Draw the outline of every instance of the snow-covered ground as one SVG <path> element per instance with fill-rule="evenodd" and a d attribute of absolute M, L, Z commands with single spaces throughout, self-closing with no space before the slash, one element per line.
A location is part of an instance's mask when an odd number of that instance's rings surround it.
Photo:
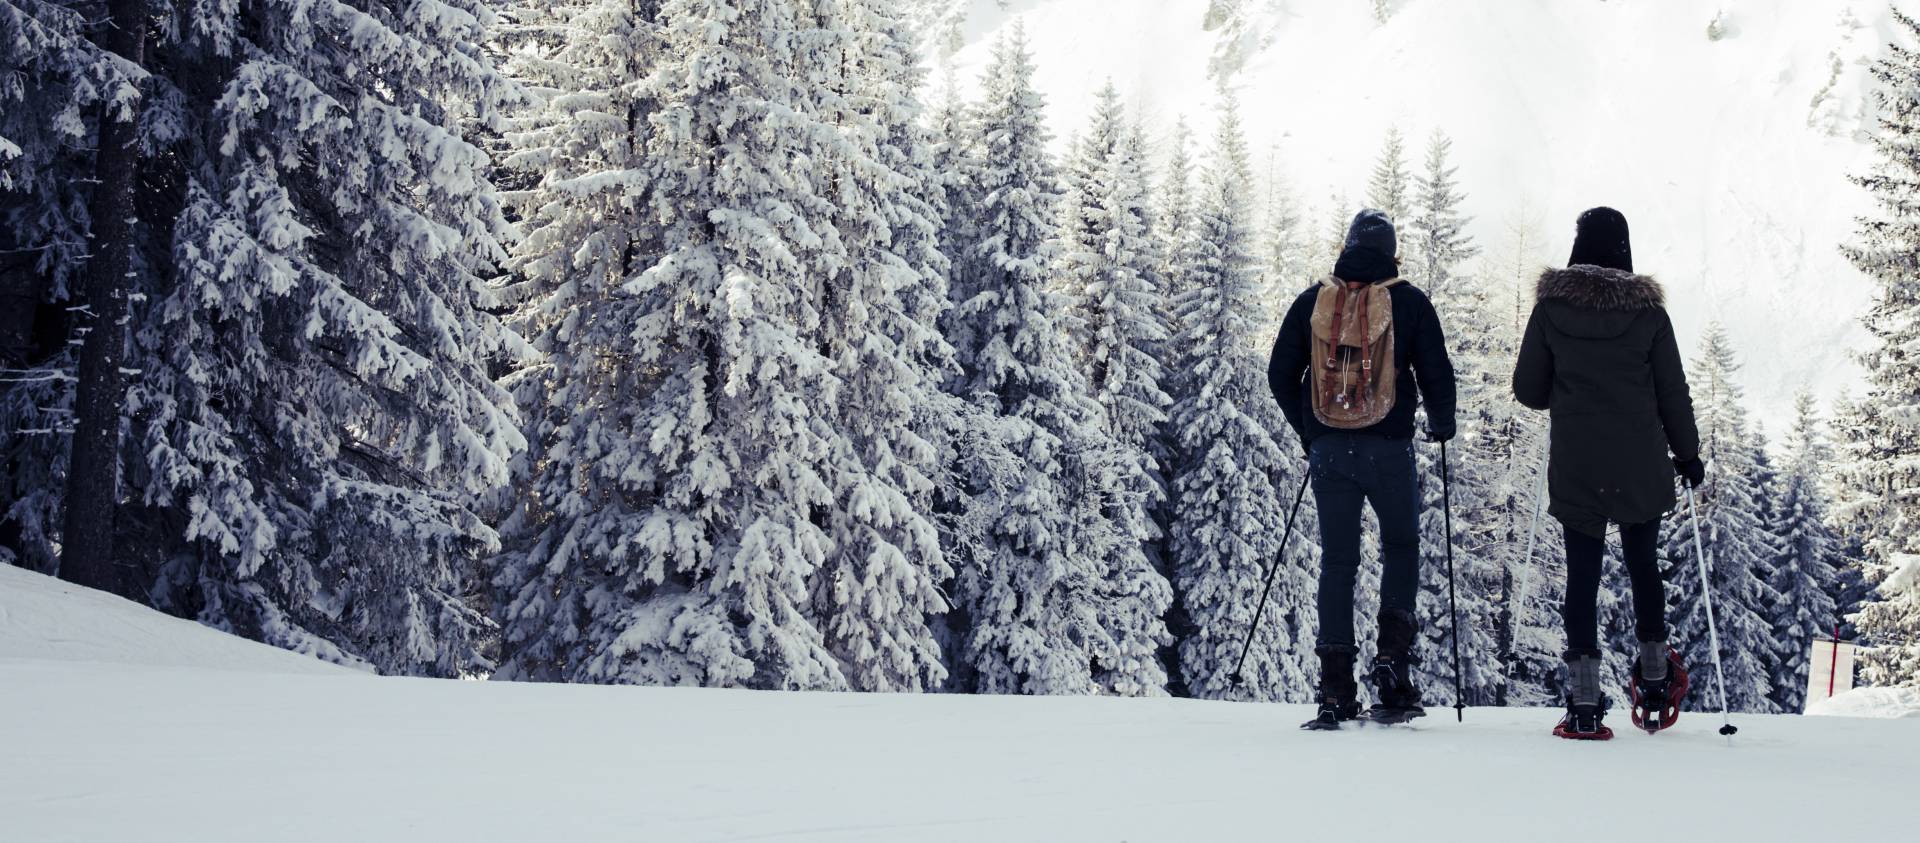
<path fill-rule="evenodd" d="M 1216 106 L 1214 80 L 1226 81 L 1239 96 L 1258 171 L 1273 167 L 1314 210 L 1309 220 L 1318 233 L 1335 196 L 1357 209 L 1387 128 L 1400 127 L 1416 170 L 1431 130 L 1450 132 L 1473 234 L 1503 270 L 1514 265 L 1506 244 L 1513 226 L 1538 227 L 1540 261 L 1565 261 L 1578 212 L 1600 203 L 1620 208 L 1632 221 L 1637 268 L 1665 281 L 1688 355 L 1710 320 L 1724 321 L 1747 365 L 1744 384 L 1762 419 L 1789 419 L 1793 395 L 1807 385 L 1831 397 L 1854 379 L 1833 376 L 1864 336 L 1855 323 L 1872 289 L 1837 250 L 1869 202 L 1847 176 L 1864 173 L 1874 159 L 1865 139 L 1874 126 L 1869 66 L 1895 34 L 1886 0 L 1390 0 L 1394 13 L 1383 26 L 1359 0 L 973 0 L 954 68 L 963 92 L 979 77 L 995 34 L 1021 20 L 1028 31 L 1056 134 L 1061 140 L 1085 125 L 1097 88 L 1109 77 L 1162 129 L 1183 114 L 1206 141 Z M 1207 30 L 1208 7 L 1237 7 L 1238 14 Z"/>
<path fill-rule="evenodd" d="M 812 840 L 1510 840 L 1621 840 L 1638 827 L 1677 840 L 1910 840 L 1909 798 L 1920 777 L 1920 719 L 1741 717 L 1733 744 L 1715 735 L 1713 718 L 1692 715 L 1659 737 L 1625 734 L 1605 745 L 1549 738 L 1552 711 L 1469 709 L 1464 725 L 1438 713 L 1413 729 L 1300 733 L 1305 707 L 1156 700 L 799 694 L 392 679 L 341 670 L 0 565 L 0 839 L 14 841 Z"/>
<path fill-rule="evenodd" d="M 1827 699 L 1817 701 L 1808 707 L 1807 714 L 1825 716 L 1890 718 L 1920 718 L 1920 687 L 1860 687 Z"/>

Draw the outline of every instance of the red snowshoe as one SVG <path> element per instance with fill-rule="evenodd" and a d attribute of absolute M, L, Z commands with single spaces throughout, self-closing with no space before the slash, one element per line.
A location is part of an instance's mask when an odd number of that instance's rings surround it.
<path fill-rule="evenodd" d="M 1631 718 L 1634 725 L 1650 734 L 1669 728 L 1678 720 L 1680 706 L 1690 687 L 1689 676 L 1676 651 L 1669 647 L 1668 676 L 1660 680 L 1649 680 L 1644 678 L 1638 665 L 1634 667 L 1632 680 L 1627 689 L 1631 702 Z"/>
<path fill-rule="evenodd" d="M 1572 740 L 1603 741 L 1613 738 L 1613 731 L 1601 721 L 1608 707 L 1603 696 L 1601 703 L 1597 705 L 1587 705 L 1569 704 L 1567 712 L 1553 731 L 1554 736 Z"/>

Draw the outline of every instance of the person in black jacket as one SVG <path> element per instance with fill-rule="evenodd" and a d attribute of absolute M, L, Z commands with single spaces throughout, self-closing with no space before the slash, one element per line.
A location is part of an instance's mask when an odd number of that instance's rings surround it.
<path fill-rule="evenodd" d="M 1419 399 L 1425 397 L 1430 439 L 1440 442 L 1454 437 L 1456 383 L 1438 317 L 1426 295 L 1409 284 L 1387 285 L 1390 296 L 1397 380 L 1394 406 L 1381 422 L 1360 430 L 1334 430 L 1321 423 L 1313 411 L 1309 382 L 1313 313 L 1321 285 L 1305 291 L 1292 303 L 1274 346 L 1269 367 L 1269 384 L 1288 421 L 1307 448 L 1321 529 L 1322 565 L 1318 593 L 1319 630 L 1315 650 L 1321 661 L 1321 719 L 1329 725 L 1358 716 L 1353 603 L 1360 553 L 1361 507 L 1370 503 L 1380 524 L 1382 569 L 1377 655 L 1371 673 L 1383 708 L 1408 716 L 1420 712 L 1420 697 L 1410 678 L 1419 570 L 1418 518 L 1421 502 L 1412 442 Z M 1392 223 L 1382 211 L 1366 210 L 1356 215 L 1333 271 L 1334 278 L 1349 285 L 1384 284 L 1398 279 L 1397 243 Z"/>
<path fill-rule="evenodd" d="M 1569 713 L 1556 732 L 1568 737 L 1604 738 L 1612 733 L 1600 722 L 1607 703 L 1600 691 L 1596 604 L 1607 525 L 1620 524 L 1625 561 L 1631 581 L 1640 651 L 1634 673 L 1640 695 L 1660 705 L 1667 690 L 1670 663 L 1663 586 L 1655 558 L 1662 519 L 1675 505 L 1674 474 L 1697 486 L 1705 474 L 1688 385 L 1661 287 L 1650 277 L 1634 274 L 1626 218 L 1614 209 L 1601 207 L 1581 214 L 1569 267 L 1546 271 L 1538 281 L 1537 300 L 1522 342 L 1513 381 L 1514 395 L 1525 407 L 1551 412 L 1550 513 L 1565 526 L 1568 577 L 1564 615 L 1568 643 Z"/>

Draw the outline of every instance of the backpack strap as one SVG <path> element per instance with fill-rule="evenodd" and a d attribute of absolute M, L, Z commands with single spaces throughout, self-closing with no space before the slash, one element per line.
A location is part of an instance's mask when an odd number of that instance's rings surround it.
<path fill-rule="evenodd" d="M 1329 373 L 1339 370 L 1340 344 L 1343 334 L 1347 303 L 1350 293 L 1343 283 L 1334 282 L 1336 293 L 1333 318 L 1328 343 L 1328 350 L 1326 368 L 1329 374 L 1320 376 L 1323 394 L 1322 405 L 1331 406 L 1338 398 L 1339 386 Z"/>
<path fill-rule="evenodd" d="M 1372 360 L 1373 348 L 1370 320 L 1372 305 L 1371 298 L 1373 291 L 1370 286 L 1361 290 L 1359 307 L 1361 336 L 1361 369 L 1359 391 L 1364 403 L 1371 406 L 1370 390 L 1373 372 Z"/>
<path fill-rule="evenodd" d="M 1342 338 L 1349 291 L 1344 284 L 1335 284 L 1336 296 L 1329 340 L 1333 348 L 1337 349 Z M 1336 359 L 1338 355 L 1330 355 L 1327 364 L 1328 369 L 1337 368 Z"/>

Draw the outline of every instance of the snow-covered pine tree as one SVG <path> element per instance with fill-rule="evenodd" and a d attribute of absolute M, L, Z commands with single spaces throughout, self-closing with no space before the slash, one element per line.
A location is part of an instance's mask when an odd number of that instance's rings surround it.
<path fill-rule="evenodd" d="M 1074 352 L 1096 402 L 1102 407 L 1110 435 L 1139 467 L 1140 492 L 1149 507 L 1157 507 L 1167 497 L 1154 442 L 1171 401 L 1161 385 L 1162 373 L 1157 353 L 1168 336 L 1164 320 L 1167 309 L 1156 281 L 1159 255 L 1152 245 L 1144 161 L 1116 88 L 1109 81 L 1097 95 L 1095 112 L 1065 168 L 1061 223 L 1057 235 L 1054 282 L 1069 304 L 1077 334 Z"/>
<path fill-rule="evenodd" d="M 940 686 L 948 676 L 930 621 L 949 607 L 938 586 L 951 576 L 931 514 L 949 413 L 942 383 L 951 372 L 952 352 L 937 328 L 946 303 L 946 261 L 936 246 L 940 227 L 929 135 L 920 125 L 920 72 L 912 31 L 885 0 L 823 0 L 814 4 L 814 29 L 803 34 L 802 66 L 824 68 L 825 83 L 811 92 L 824 127 L 815 161 L 816 190 L 827 202 L 840 253 L 828 255 L 817 275 L 826 283 L 821 309 L 824 346 L 839 381 L 835 420 L 849 452 L 830 469 L 834 505 L 827 511 L 833 545 L 813 578 L 813 614 L 856 691 L 916 691 Z"/>
<path fill-rule="evenodd" d="M 88 254 L 89 215 L 87 205 L 98 121 L 103 114 L 128 118 L 124 109 L 138 97 L 137 78 L 145 72 L 110 56 L 88 39 L 89 21 L 76 5 L 38 0 L 0 0 L 0 479 L 0 564 L 14 563 L 49 573 L 54 571 L 72 422 L 74 358 L 68 326 Z"/>
<path fill-rule="evenodd" d="M 165 562 L 149 592 L 160 607 L 284 647 L 388 672 L 451 675 L 485 670 L 490 623 L 470 605 L 474 567 L 497 537 L 473 510 L 474 498 L 507 482 L 507 458 L 524 444 L 507 395 L 487 378 L 484 362 L 511 345 L 513 336 L 483 310 L 492 300 L 485 283 L 509 230 L 487 176 L 488 157 L 460 136 L 469 120 L 489 120 L 513 92 L 479 47 L 492 13 L 484 3 L 188 6 L 163 34 L 153 63 L 168 74 L 147 118 L 179 179 L 170 255 L 148 273 L 148 304 L 135 313 L 130 448 L 138 457 L 126 480 L 151 511 L 146 554 Z"/>
<path fill-rule="evenodd" d="M 1777 601 L 1765 579 L 1768 562 L 1780 552 L 1765 520 L 1765 503 L 1761 496 L 1765 469 L 1735 379 L 1740 368 L 1725 331 L 1717 324 L 1710 327 L 1689 373 L 1703 453 L 1708 465 L 1707 480 L 1696 492 L 1700 535 L 1712 580 L 1702 584 L 1693 544 L 1696 526 L 1683 500 L 1665 536 L 1665 557 L 1672 573 L 1669 591 L 1671 636 L 1685 663 L 1698 669 L 1714 662 L 1702 592 L 1710 587 L 1730 708 L 1741 711 L 1773 712 L 1771 662 L 1779 647 L 1773 627 L 1762 614 Z M 1689 700 L 1699 710 L 1717 706 L 1720 700 L 1703 685 Z"/>
<path fill-rule="evenodd" d="M 1839 419 L 1839 459 L 1835 460 L 1837 493 L 1835 516 L 1846 537 L 1862 546 L 1864 579 L 1873 591 L 1853 619 L 1868 648 L 1860 655 L 1863 680 L 1877 685 L 1920 685 L 1920 501 L 1906 492 L 1920 484 L 1920 348 L 1920 278 L 1913 273 L 1914 257 L 1920 250 L 1920 215 L 1914 211 L 1920 163 L 1920 51 L 1896 42 L 1873 70 L 1881 85 L 1881 130 L 1873 138 L 1881 159 L 1874 171 L 1855 180 L 1873 196 L 1877 211 L 1860 220 L 1856 240 L 1845 249 L 1851 261 L 1878 284 L 1878 296 L 1862 320 L 1874 342 L 1859 358 L 1866 371 L 1866 390 Z M 1920 37 L 1920 21 L 1896 11 L 1895 18 L 1909 39 Z"/>
<path fill-rule="evenodd" d="M 501 529 L 507 550 L 496 560 L 503 657 L 496 678 L 550 681 L 610 681 L 622 666 L 595 663 L 614 633 L 614 619 L 642 589 L 640 555 L 631 540 L 645 529 L 654 485 L 639 480 L 652 474 L 644 403 L 665 378 L 629 336 L 648 319 L 641 300 L 622 290 L 660 254 L 663 232 L 648 206 L 650 116 L 661 107 L 657 90 L 632 84 L 647 77 L 663 58 L 656 37 L 661 4 L 579 0 L 565 5 L 531 1 L 513 8 L 494 36 L 510 58 L 505 69 L 538 98 L 537 106 L 518 116 L 505 164 L 537 179 L 528 190 L 507 196 L 521 212 L 523 234 L 508 265 L 528 301 L 516 324 L 537 351 L 537 360 L 504 379 L 517 397 L 531 445 L 514 467 L 518 501 Z"/>
<path fill-rule="evenodd" d="M 1459 396 L 1458 437 L 1449 447 L 1454 538 L 1454 583 L 1448 583 L 1447 493 L 1439 446 L 1421 446 L 1416 454 L 1424 507 L 1421 513 L 1421 590 L 1417 612 L 1420 632 L 1415 651 L 1424 696 L 1431 700 L 1453 703 L 1452 652 L 1455 638 L 1454 605 L 1458 605 L 1463 688 L 1470 702 L 1492 701 L 1499 674 L 1494 661 L 1493 617 L 1497 613 L 1488 593 L 1499 572 L 1482 553 L 1461 552 L 1461 540 L 1471 535 L 1472 518 L 1484 508 L 1482 493 L 1495 482 L 1488 470 L 1504 469 L 1505 463 L 1483 461 L 1484 452 L 1475 447 L 1483 430 L 1499 427 L 1513 404 L 1506 394 L 1511 360 L 1509 344 L 1498 341 L 1498 314 L 1492 312 L 1490 289 L 1466 271 L 1465 262 L 1479 252 L 1464 232 L 1465 218 L 1459 207 L 1463 198 L 1454 177 L 1443 136 L 1436 135 L 1408 209 L 1411 219 L 1406 242 L 1424 257 L 1417 281 L 1428 292 L 1442 321 L 1454 362 Z M 1426 426 L 1423 408 L 1419 424 Z"/>
<path fill-rule="evenodd" d="M 974 117 L 971 105 L 962 98 L 953 79 L 949 76 L 941 86 L 928 119 L 931 146 L 930 153 L 937 193 L 933 196 L 941 215 L 936 245 L 947 261 L 947 277 L 968 277 L 973 271 L 970 263 L 977 239 L 976 220 L 966 213 L 957 213 L 953 209 L 977 209 L 981 203 L 971 177 L 977 169 L 979 139 L 974 133 Z M 943 321 L 943 333 L 950 335 L 952 326 Z"/>
<path fill-rule="evenodd" d="M 1264 358 L 1253 351 L 1247 336 L 1253 327 L 1260 286 L 1253 252 L 1247 154 L 1235 104 L 1228 99 L 1203 177 L 1192 228 L 1180 256 L 1182 333 L 1172 343 L 1188 386 L 1172 409 L 1171 429 L 1183 458 L 1174 474 L 1170 548 L 1175 578 L 1193 630 L 1180 644 L 1183 674 L 1192 697 L 1219 698 L 1237 695 L 1230 678 L 1260 602 L 1263 574 L 1269 565 L 1279 565 L 1272 596 L 1247 660 L 1243 693 L 1255 699 L 1305 699 L 1313 689 L 1314 565 L 1303 534 L 1278 558 L 1292 493 L 1302 476 L 1271 434 L 1285 425 L 1266 385 Z"/>
<path fill-rule="evenodd" d="M 1477 500 L 1473 508 L 1456 508 L 1457 560 L 1462 549 L 1475 548 L 1469 556 L 1484 556 L 1484 581 L 1472 586 L 1487 601 L 1485 627 L 1493 639 L 1497 674 L 1480 692 L 1497 705 L 1557 705 L 1562 702 L 1561 677 L 1565 641 L 1560 602 L 1565 578 L 1562 526 L 1545 513 L 1542 496 L 1549 420 L 1546 414 L 1526 410 L 1510 399 L 1511 371 L 1538 274 L 1537 237 L 1526 226 L 1508 226 L 1511 233 L 1498 259 L 1486 258 L 1475 271 L 1465 274 L 1465 296 L 1449 296 L 1443 301 L 1455 346 L 1462 398 L 1457 451 L 1462 483 Z M 1539 519 L 1531 557 L 1526 556 L 1537 510 Z M 1474 578 L 1463 575 L 1463 588 Z"/>
<path fill-rule="evenodd" d="M 1842 560 L 1840 544 L 1827 523 L 1829 505 L 1821 483 L 1831 459 L 1823 423 L 1812 394 L 1804 391 L 1796 399 L 1796 416 L 1788 446 L 1788 462 L 1779 480 L 1773 531 L 1781 539 L 1783 555 L 1777 560 L 1771 585 L 1779 601 L 1767 612 L 1777 626 L 1780 647 L 1774 678 L 1774 699 L 1784 712 L 1797 712 L 1803 707 L 1810 645 L 1815 636 L 1831 635 L 1839 621 L 1835 600 L 1840 590 L 1839 571 Z"/>
<path fill-rule="evenodd" d="M 1506 705 L 1555 705 L 1563 702 L 1563 657 L 1566 647 L 1562 607 L 1566 575 L 1563 526 L 1545 511 L 1545 474 L 1550 422 L 1546 415 L 1517 410 L 1510 412 L 1503 430 L 1487 429 L 1485 452 L 1508 456 L 1485 495 L 1482 511 L 1491 513 L 1490 534 L 1496 538 L 1495 555 L 1500 563 L 1496 593 L 1505 609 L 1497 615 L 1496 639 L 1500 644 L 1503 676 L 1496 698 Z"/>
<path fill-rule="evenodd" d="M 1250 338 L 1256 351 L 1267 353 L 1281 323 L 1298 290 L 1311 283 L 1316 273 L 1307 267 L 1308 235 L 1304 232 L 1305 214 L 1294 191 L 1279 167 L 1277 150 L 1270 148 L 1260 250 L 1262 283 L 1258 316 Z"/>
<path fill-rule="evenodd" d="M 978 204 L 949 207 L 948 215 L 974 219 L 977 240 L 952 277 L 948 332 L 963 372 L 949 387 L 978 413 L 954 449 L 961 493 L 945 540 L 956 575 L 952 590 L 958 622 L 954 666 L 958 689 L 991 693 L 1162 693 L 1167 676 L 1155 653 L 1166 637 L 1162 618 L 1171 599 L 1168 583 L 1150 565 L 1143 548 L 1148 529 L 1131 462 L 1123 458 L 1067 349 L 1069 341 L 1054 328 L 1061 303 L 1045 289 L 1058 210 L 1058 178 L 1045 152 L 1044 103 L 1032 83 L 1033 65 L 1021 30 L 996 43 L 973 129 L 980 141 L 965 195 Z"/>
<path fill-rule="evenodd" d="M 1161 299 L 1165 308 L 1164 321 L 1170 336 L 1178 334 L 1182 328 L 1178 321 L 1178 310 L 1174 303 L 1184 291 L 1177 286 L 1182 280 L 1176 264 L 1192 225 L 1193 191 L 1192 132 L 1183 117 L 1178 119 L 1168 141 L 1167 164 L 1156 194 L 1157 202 L 1155 235 L 1161 246 L 1162 265 L 1158 274 L 1164 285 Z M 1176 374 L 1171 367 L 1164 367 L 1163 390 L 1171 396 L 1177 394 Z"/>
<path fill-rule="evenodd" d="M 1457 168 L 1450 161 L 1451 139 L 1437 129 L 1430 139 L 1425 161 L 1425 169 L 1414 186 L 1409 244 L 1419 261 L 1417 282 L 1438 299 L 1446 298 L 1451 292 L 1449 287 L 1479 250 L 1465 230 L 1468 219 L 1460 207 L 1465 198 L 1456 179 Z"/>
<path fill-rule="evenodd" d="M 1386 212 L 1396 226 L 1405 226 L 1414 200 L 1414 178 L 1409 169 L 1402 132 L 1396 127 L 1387 132 L 1369 181 L 1367 199 L 1368 206 Z M 1412 265 L 1418 261 L 1407 261 Z"/>
<path fill-rule="evenodd" d="M 945 351 L 932 325 L 943 302 L 926 144 L 918 129 L 909 34 L 885 7 L 861 0 L 801 7 L 783 0 L 736 6 L 683 0 L 660 5 L 655 23 L 613 16 L 611 32 L 664 40 L 644 84 L 610 77 L 611 89 L 559 96 L 578 135 L 611 131 L 618 160 L 588 159 L 546 187 L 556 238 L 529 237 L 528 267 L 565 273 L 571 260 L 594 259 L 605 307 L 582 307 L 553 333 L 555 341 L 579 344 L 553 408 L 601 408 L 561 424 L 535 487 L 549 519 L 519 569 L 510 621 L 529 620 L 532 661 L 508 663 L 515 678 L 553 673 L 585 681 L 799 688 L 924 689 L 945 679 L 928 618 L 946 609 L 936 584 L 948 574 L 930 517 L 937 449 L 920 430 Z M 612 213 L 637 201 L 658 245 L 648 248 Z M 554 603 L 549 579 L 588 579 L 577 605 Z M 722 78 L 700 72 L 717 63 L 737 71 Z M 640 122 L 599 120 L 607 108 Z M 600 252 L 599 242 L 643 245 Z M 601 333 L 584 329 L 611 315 Z"/>
<path fill-rule="evenodd" d="M 1306 285 L 1321 280 L 1331 272 L 1343 247 L 1346 231 L 1354 212 L 1347 195 L 1343 193 L 1334 193 L 1329 196 L 1327 205 L 1319 210 L 1322 216 L 1314 230 L 1308 232 L 1308 246 L 1303 254 L 1309 276 Z"/>

